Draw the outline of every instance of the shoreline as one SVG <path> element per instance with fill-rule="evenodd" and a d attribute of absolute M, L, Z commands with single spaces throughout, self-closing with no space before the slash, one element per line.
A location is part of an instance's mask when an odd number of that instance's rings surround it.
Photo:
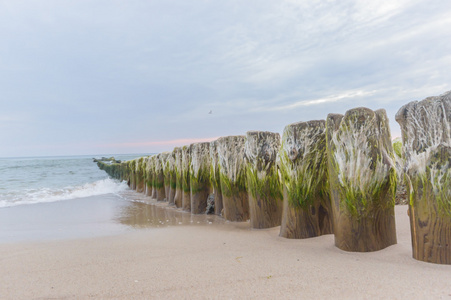
<path fill-rule="evenodd" d="M 64 240 L 0 244 L 1 269 L 0 274 L 0 299 L 63 298 L 68 299 L 93 298 L 112 299 L 170 298 L 222 299 L 255 298 L 272 298 L 299 299 L 336 298 L 359 299 L 366 298 L 415 299 L 434 298 L 451 299 L 451 274 L 449 266 L 422 262 L 412 258 L 407 206 L 395 206 L 398 243 L 380 251 L 365 253 L 345 252 L 335 247 L 333 234 L 302 240 L 285 239 L 278 236 L 280 227 L 262 230 L 251 230 L 241 223 L 212 224 L 212 226 L 173 226 L 129 231 L 109 236 Z"/>

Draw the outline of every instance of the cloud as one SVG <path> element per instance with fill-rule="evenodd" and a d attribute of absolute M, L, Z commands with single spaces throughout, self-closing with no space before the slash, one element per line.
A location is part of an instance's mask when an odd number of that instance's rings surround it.
<path fill-rule="evenodd" d="M 356 91 L 347 91 L 341 94 L 327 96 L 322 98 L 305 100 L 297 101 L 293 103 L 287 105 L 271 107 L 266 108 L 265 110 L 291 110 L 299 107 L 306 106 L 320 105 L 322 104 L 336 102 L 343 100 L 348 100 L 353 98 L 357 98 L 374 95 L 378 91 L 370 91 L 358 90 Z"/>
<path fill-rule="evenodd" d="M 451 2 L 442 0 L 349 0 L 337 1 L 271 0 L 189 1 L 91 1 L 83 0 L 63 4 L 58 0 L 38 1 L 0 1 L 0 33 L 4 47 L 0 47 L 0 77 L 0 123 L 2 127 L 0 142 L 27 151 L 38 143 L 69 145 L 60 152 L 101 151 L 115 148 L 123 152 L 141 150 L 168 149 L 172 146 L 207 140 L 194 138 L 243 133 L 249 130 L 279 131 L 289 122 L 324 118 L 330 112 L 342 112 L 356 106 L 386 109 L 390 117 L 405 103 L 441 93 L 451 89 L 451 36 L 450 25 Z M 17 154 L 1 148 L 0 155 Z M 25 110 L 26 118 L 18 118 Z"/>

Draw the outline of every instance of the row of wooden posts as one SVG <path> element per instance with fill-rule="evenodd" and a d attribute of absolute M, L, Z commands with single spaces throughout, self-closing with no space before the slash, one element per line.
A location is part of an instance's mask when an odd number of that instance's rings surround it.
<path fill-rule="evenodd" d="M 413 258 L 424 261 L 451 265 L 451 125 L 451 92 L 437 97 L 431 97 L 419 102 L 412 102 L 402 107 L 395 117 L 401 126 L 403 143 L 402 168 L 396 168 L 388 120 L 385 110 L 373 111 L 367 108 L 357 108 L 347 111 L 345 115 L 329 114 L 326 120 L 299 122 L 286 126 L 281 137 L 278 133 L 251 131 L 244 136 L 229 136 L 205 143 L 194 143 L 166 152 L 121 163 L 98 162 L 99 167 L 115 178 L 127 181 L 131 188 L 194 214 L 200 214 L 212 211 L 230 221 L 243 221 L 250 220 L 251 228 L 267 228 L 281 225 L 280 236 L 288 238 L 306 238 L 334 233 L 335 245 L 342 250 L 363 252 L 379 250 L 397 243 L 394 210 L 397 181 L 401 172 L 407 186 L 412 238 Z"/>

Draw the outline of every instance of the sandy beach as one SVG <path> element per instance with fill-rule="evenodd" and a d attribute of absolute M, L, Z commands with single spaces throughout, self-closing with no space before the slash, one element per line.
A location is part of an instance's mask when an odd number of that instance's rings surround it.
<path fill-rule="evenodd" d="M 369 253 L 348 253 L 335 248 L 333 235 L 303 240 L 291 240 L 278 237 L 279 227 L 267 230 L 250 230 L 249 223 L 201 222 L 184 212 L 187 222 L 198 226 L 181 225 L 160 227 L 151 226 L 143 229 L 124 230 L 104 236 L 36 241 L 8 242 L 0 244 L 0 299 L 451 299 L 451 266 L 424 263 L 411 258 L 410 234 L 406 206 L 396 206 L 398 244 L 377 252 Z"/>

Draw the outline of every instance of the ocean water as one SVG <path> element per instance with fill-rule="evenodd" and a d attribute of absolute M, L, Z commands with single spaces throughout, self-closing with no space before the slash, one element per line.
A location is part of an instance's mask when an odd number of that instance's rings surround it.
<path fill-rule="evenodd" d="M 40 157 L 18 158 L 0 158 L 0 208 L 5 207 L 60 201 L 109 194 L 117 194 L 128 189 L 127 184 L 109 178 L 105 172 L 98 169 L 97 165 L 92 160 L 93 156 L 67 156 L 65 157 Z M 117 155 L 115 159 L 128 160 L 145 155 Z M 94 156 L 99 159 L 102 156 Z"/>
<path fill-rule="evenodd" d="M 142 193 L 131 190 L 126 183 L 111 178 L 94 163 L 91 156 L 69 156 L 61 157 L 5 158 L 0 158 L 0 243 L 52 240 L 79 238 L 87 238 L 119 234 L 128 231 L 171 226 L 224 224 L 224 220 L 213 215 L 193 215 L 172 207 L 168 208 L 166 202 L 158 202 Z M 115 159 L 128 160 L 143 156 L 146 154 L 136 154 L 132 155 L 115 155 Z"/>

